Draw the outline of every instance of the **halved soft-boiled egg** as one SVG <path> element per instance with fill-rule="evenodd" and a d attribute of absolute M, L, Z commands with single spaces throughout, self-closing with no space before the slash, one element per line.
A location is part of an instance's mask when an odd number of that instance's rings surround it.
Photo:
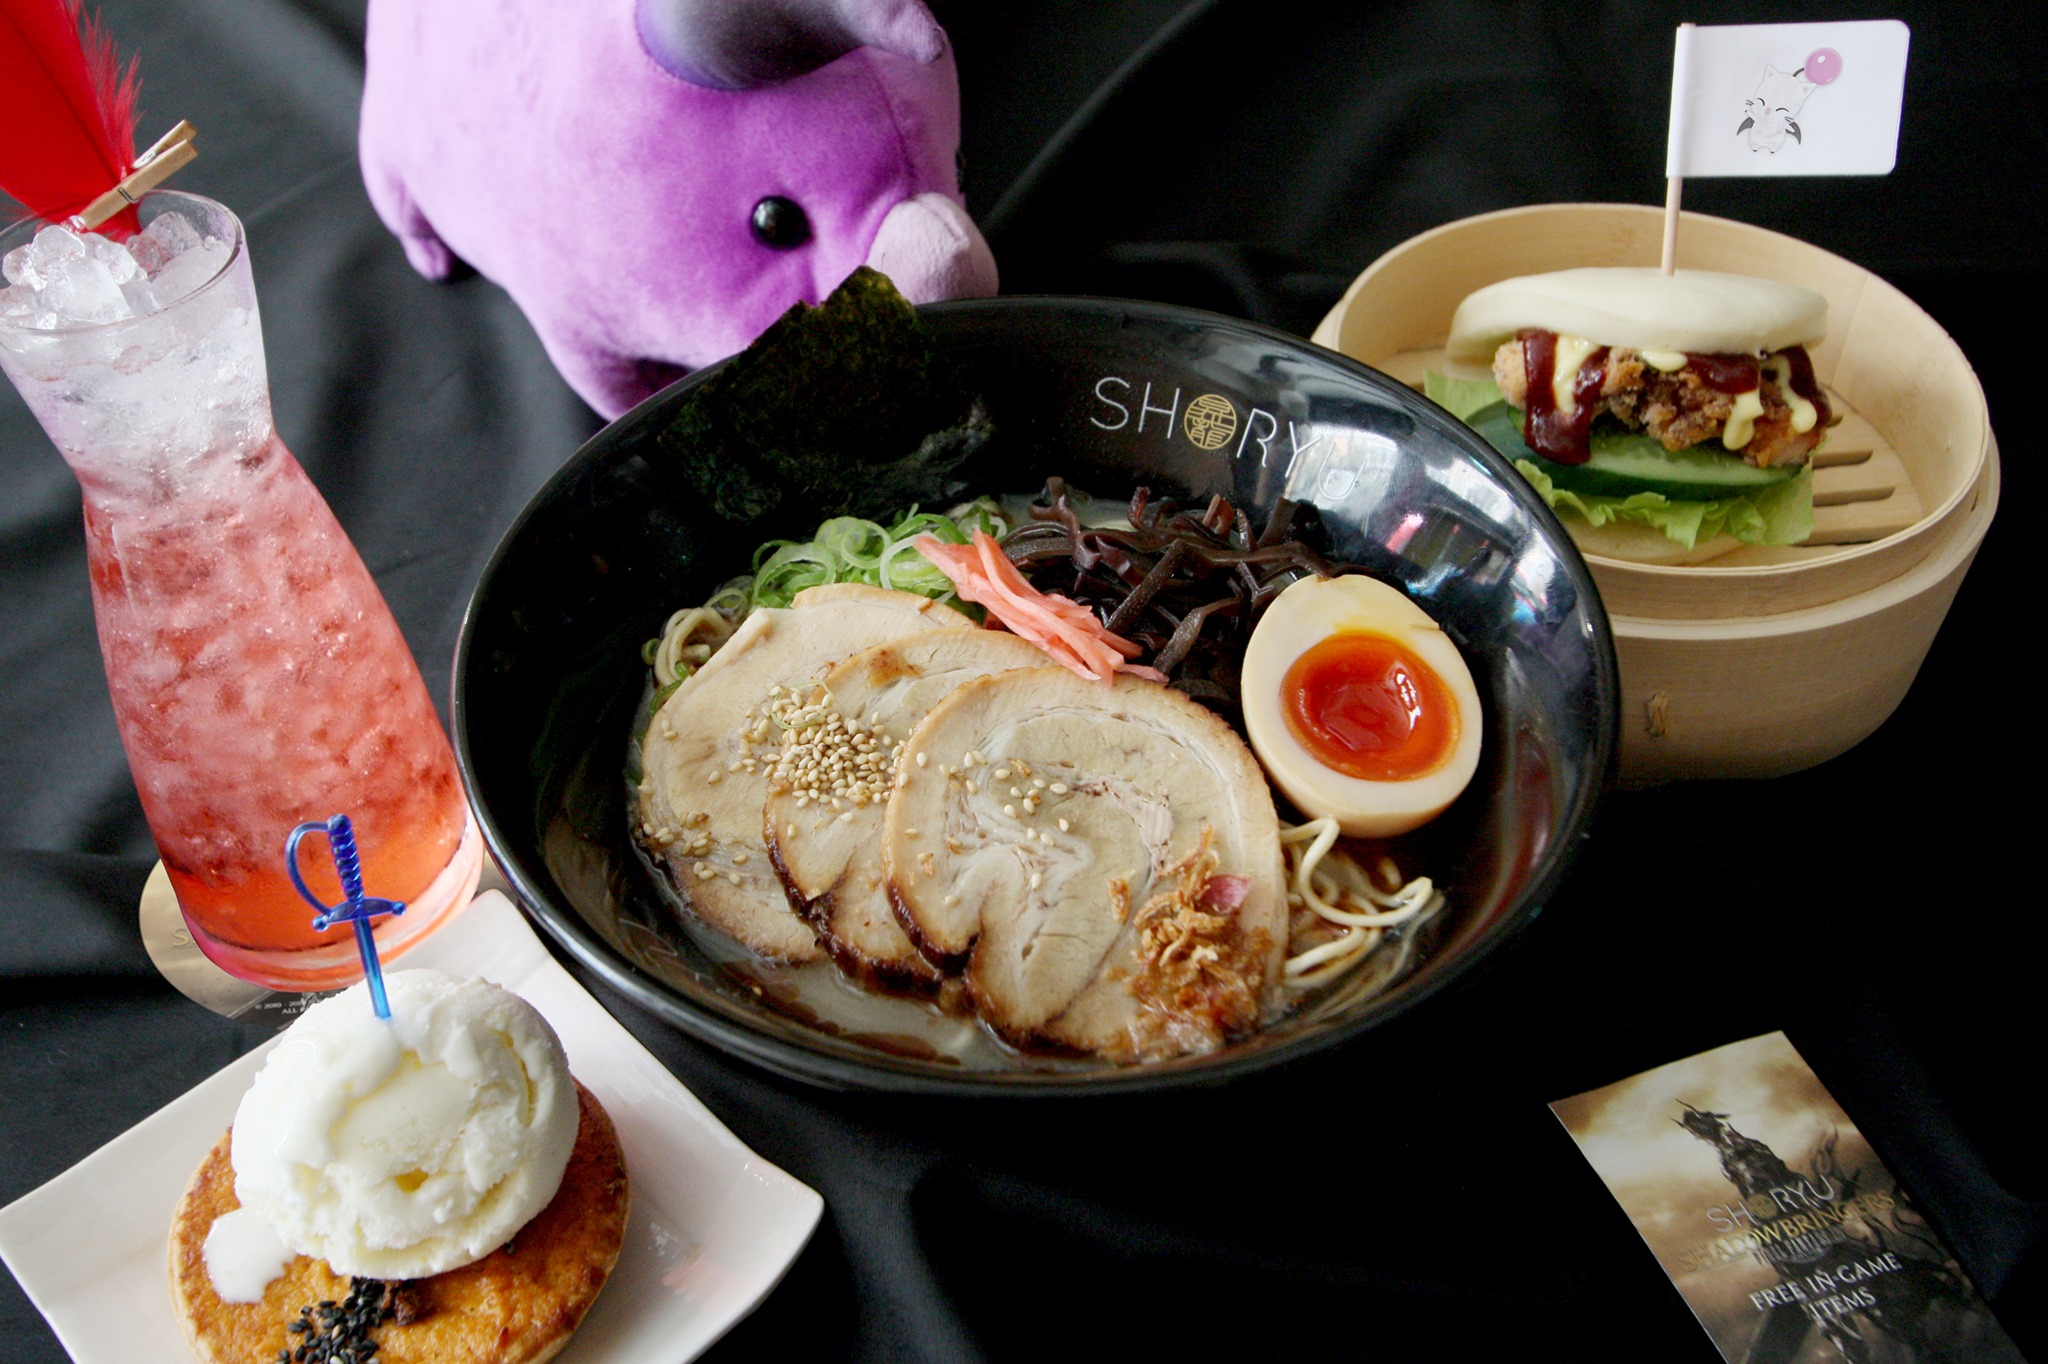
<path fill-rule="evenodd" d="M 1477 690 L 1457 648 L 1430 616 L 1397 589 L 1365 576 L 1298 580 L 1270 604 L 1251 636 L 1241 674 L 1241 701 L 1250 743 L 1273 783 L 1309 818 L 1333 817 L 1346 835 L 1387 836 L 1414 829 L 1442 812 L 1463 791 L 1477 769 L 1483 724 Z"/>

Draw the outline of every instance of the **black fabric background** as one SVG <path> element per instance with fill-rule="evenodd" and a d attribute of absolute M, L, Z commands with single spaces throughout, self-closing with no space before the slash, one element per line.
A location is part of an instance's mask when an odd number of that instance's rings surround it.
<path fill-rule="evenodd" d="M 2038 6 L 1741 4 L 1293 3 L 1283 0 L 942 3 L 961 60 L 967 190 L 1012 292 L 1095 292 L 1187 302 L 1307 332 L 1364 264 L 1412 233 L 1479 210 L 1560 199 L 1657 201 L 1673 25 L 1896 15 L 1914 27 L 1900 167 L 1886 179 L 1694 182 L 1686 205 L 1787 231 L 1867 265 L 1905 289 L 1956 335 L 1982 376 L 2005 457 L 2002 510 L 1910 697 L 1871 741 L 1794 778 L 1611 795 L 1586 855 L 1525 945 L 1451 997 L 1339 1052 L 1228 1088 L 1156 1098 L 1032 1105 L 831 1097 L 759 1073 L 685 1040 L 598 986 L 593 989 L 745 1142 L 825 1194 L 825 1223 L 777 1292 L 707 1357 L 955 1360 L 1143 1356 L 1713 1361 L 1715 1352 L 1544 1104 L 1737 1037 L 1783 1027 L 1918 1198 L 2028 1355 L 2048 1359 L 2043 1307 L 2048 1178 L 2028 1096 L 2041 1072 L 2040 735 L 2030 654 L 2043 544 L 2035 363 L 2043 298 L 2044 20 Z M 497 535 L 596 422 L 554 374 L 518 311 L 489 282 L 422 283 L 369 211 L 353 158 L 363 19 L 361 0 L 107 0 L 98 7 L 124 50 L 142 55 L 146 133 L 185 116 L 201 127 L 205 154 L 178 182 L 234 206 L 250 230 L 280 430 L 357 542 L 439 692 L 465 598 Z M 135 940 L 134 904 L 153 853 L 113 730 L 91 622 L 75 483 L 9 389 L 0 403 L 0 1202 L 34 1188 L 260 1040 L 162 985 Z M 0 1359 L 56 1360 L 62 1351 L 11 1278 L 0 1282 Z M 137 1359 L 181 1358 L 176 1342 L 137 1342 Z"/>

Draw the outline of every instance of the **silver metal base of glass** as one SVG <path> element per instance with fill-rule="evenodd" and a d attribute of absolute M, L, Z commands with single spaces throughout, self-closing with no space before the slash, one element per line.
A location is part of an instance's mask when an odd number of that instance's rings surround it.
<path fill-rule="evenodd" d="M 283 1028 L 313 1003 L 334 992 L 278 992 L 240 980 L 213 963 L 195 945 L 185 923 L 166 870 L 160 862 L 154 866 L 140 896 L 139 917 L 142 940 L 154 965 L 167 981 L 187 997 L 220 1016 Z M 485 856 L 478 893 L 494 889 L 510 894 L 509 886 L 490 859 Z"/>

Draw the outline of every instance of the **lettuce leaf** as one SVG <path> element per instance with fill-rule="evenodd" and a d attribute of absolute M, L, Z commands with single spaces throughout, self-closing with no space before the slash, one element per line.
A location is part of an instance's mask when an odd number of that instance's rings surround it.
<path fill-rule="evenodd" d="M 1494 403 L 1502 401 L 1502 395 L 1495 381 L 1490 377 L 1479 379 L 1462 379 L 1426 370 L 1424 378 L 1424 395 L 1462 421 L 1468 420 L 1473 414 Z"/>
<path fill-rule="evenodd" d="M 1813 530 L 1812 471 L 1810 466 L 1791 479 L 1751 494 L 1709 501 L 1676 500 L 1652 491 L 1621 497 L 1585 494 L 1558 488 L 1532 459 L 1517 459 L 1515 466 L 1559 516 L 1574 515 L 1596 527 L 1615 522 L 1640 524 L 1657 530 L 1687 549 L 1725 533 L 1746 544 L 1779 545 L 1803 543 Z M 1430 371 L 1425 374 L 1424 395 L 1462 420 L 1503 398 L 1492 379 L 1460 379 Z"/>
<path fill-rule="evenodd" d="M 1653 492 L 1636 493 L 1625 498 L 1582 494 L 1554 487 L 1550 478 L 1531 460 L 1517 460 L 1516 466 L 1554 511 L 1561 515 L 1574 514 L 1597 528 L 1611 522 L 1636 523 L 1656 529 L 1686 548 L 1726 532 L 1743 543 L 1765 545 L 1800 544 L 1813 530 L 1811 467 L 1789 480 L 1753 494 L 1711 501 L 1674 500 Z"/>

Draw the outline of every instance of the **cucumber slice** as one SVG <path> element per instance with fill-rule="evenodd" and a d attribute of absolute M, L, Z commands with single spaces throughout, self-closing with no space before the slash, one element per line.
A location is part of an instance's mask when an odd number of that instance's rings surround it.
<path fill-rule="evenodd" d="M 1502 400 L 1474 412 L 1466 421 L 1486 440 L 1509 459 L 1532 459 L 1558 487 L 1585 494 L 1625 497 L 1640 492 L 1655 492 L 1678 501 L 1710 501 L 1752 493 L 1787 482 L 1800 471 L 1794 466 L 1758 468 L 1710 443 L 1670 452 L 1652 437 L 1611 426 L 1596 425 L 1589 439 L 1591 455 L 1587 462 L 1575 465 L 1553 462 L 1532 451 L 1523 438 L 1521 414 Z"/>

